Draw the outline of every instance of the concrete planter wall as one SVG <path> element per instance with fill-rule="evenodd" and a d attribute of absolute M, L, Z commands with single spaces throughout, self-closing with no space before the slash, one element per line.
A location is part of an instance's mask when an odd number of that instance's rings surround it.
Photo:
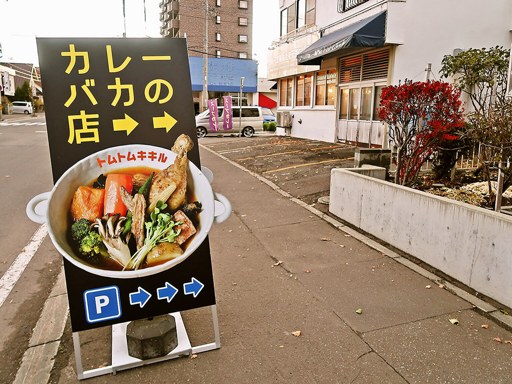
<path fill-rule="evenodd" d="M 347 222 L 438 269 L 469 287 L 507 306 L 512 308 L 512 217 L 408 188 L 361 174 L 350 169 L 333 169 L 331 173 L 330 198 L 330 212 Z"/>

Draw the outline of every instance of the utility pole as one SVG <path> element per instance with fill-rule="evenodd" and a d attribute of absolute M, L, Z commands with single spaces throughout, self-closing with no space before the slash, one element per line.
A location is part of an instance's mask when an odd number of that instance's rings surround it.
<path fill-rule="evenodd" d="M 209 13 L 209 7 L 208 0 L 205 0 L 205 22 L 204 45 L 203 71 L 204 78 L 203 81 L 203 110 L 206 110 L 208 102 L 208 48 L 209 43 L 208 41 L 209 37 L 208 26 L 208 20 L 210 16 Z"/>
<path fill-rule="evenodd" d="M 427 83 L 430 79 L 431 68 L 432 64 L 430 63 L 428 63 L 427 66 L 426 70 L 425 68 L 426 74 L 426 81 Z"/>

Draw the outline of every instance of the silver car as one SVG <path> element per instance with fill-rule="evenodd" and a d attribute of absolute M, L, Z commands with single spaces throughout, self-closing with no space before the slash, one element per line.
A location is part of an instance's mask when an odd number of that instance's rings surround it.
<path fill-rule="evenodd" d="M 242 106 L 241 108 L 233 105 L 233 128 L 230 130 L 225 130 L 223 122 L 223 107 L 218 107 L 218 129 L 216 132 L 211 128 L 209 119 L 210 115 L 209 110 L 206 110 L 195 117 L 196 124 L 197 136 L 199 138 L 205 137 L 209 133 L 231 133 L 240 134 L 245 137 L 252 137 L 257 132 L 262 132 L 264 119 L 261 106 Z"/>

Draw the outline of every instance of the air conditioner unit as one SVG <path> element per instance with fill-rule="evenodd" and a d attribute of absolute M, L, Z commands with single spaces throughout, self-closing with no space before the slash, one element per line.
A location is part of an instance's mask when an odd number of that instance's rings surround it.
<path fill-rule="evenodd" d="M 291 128 L 292 126 L 292 117 L 290 112 L 286 111 L 277 111 L 276 118 L 276 126 L 278 127 Z"/>

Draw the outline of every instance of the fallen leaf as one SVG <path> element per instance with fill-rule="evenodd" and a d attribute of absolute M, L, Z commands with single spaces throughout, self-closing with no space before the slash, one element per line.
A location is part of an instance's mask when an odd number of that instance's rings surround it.
<path fill-rule="evenodd" d="M 502 339 L 499 337 L 494 337 L 493 340 L 499 343 L 502 343 Z"/>
<path fill-rule="evenodd" d="M 363 310 L 360 308 L 358 308 L 355 312 L 358 314 L 362 314 Z"/>
<path fill-rule="evenodd" d="M 346 237 L 351 237 L 351 235 L 347 234 L 343 235 Z"/>
<path fill-rule="evenodd" d="M 338 245 L 343 248 L 346 246 L 344 245 L 340 245 L 342 244 Z"/>
<path fill-rule="evenodd" d="M 486 329 L 490 328 L 489 327 L 489 325 L 487 324 L 483 324 L 482 323 L 481 328 Z"/>
<path fill-rule="evenodd" d="M 445 285 L 441 284 L 439 284 L 438 287 L 442 289 L 444 289 Z"/>
<path fill-rule="evenodd" d="M 280 261 L 277 261 L 277 262 L 272 265 L 274 266 L 278 266 L 282 264 L 284 262 Z"/>
<path fill-rule="evenodd" d="M 322 239 L 321 237 L 321 241 L 330 241 L 330 239 L 328 238 L 323 237 Z"/>
<path fill-rule="evenodd" d="M 301 331 L 299 330 L 297 331 L 295 331 L 291 333 L 293 336 L 299 337 L 301 335 Z"/>
<path fill-rule="evenodd" d="M 305 273 L 311 273 L 311 270 L 307 269 L 306 268 Z"/>
<path fill-rule="evenodd" d="M 512 340 L 505 340 L 504 343 L 507 344 L 511 344 L 512 346 Z"/>
<path fill-rule="evenodd" d="M 193 354 L 189 357 L 192 359 L 194 359 L 198 357 L 197 354 Z"/>
<path fill-rule="evenodd" d="M 450 322 L 454 325 L 458 325 L 459 323 L 458 319 L 454 318 L 453 319 L 449 319 Z"/>
<path fill-rule="evenodd" d="M 431 288 L 431 285 L 428 285 L 424 288 L 429 289 Z"/>

